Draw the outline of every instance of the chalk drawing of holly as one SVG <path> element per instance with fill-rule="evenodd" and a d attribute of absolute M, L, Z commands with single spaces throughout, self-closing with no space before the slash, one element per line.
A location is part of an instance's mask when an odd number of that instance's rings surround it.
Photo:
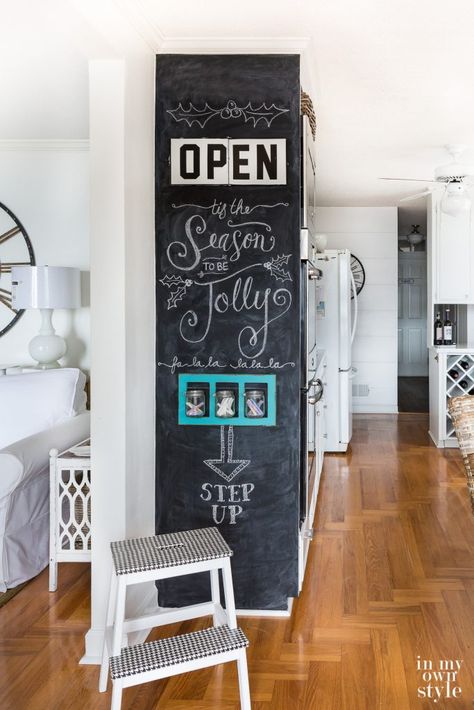
<path fill-rule="evenodd" d="M 277 280 L 282 282 L 287 280 L 292 281 L 292 278 L 288 270 L 287 271 L 284 267 L 288 265 L 289 259 L 291 255 L 289 254 L 287 255 L 283 255 L 271 258 L 271 261 L 264 263 L 264 267 L 269 270 L 272 276 Z"/>
<path fill-rule="evenodd" d="M 181 276 L 177 276 L 175 275 L 171 276 L 165 275 L 160 281 L 161 284 L 170 289 L 170 296 L 167 301 L 167 306 L 168 310 L 177 307 L 177 303 L 182 300 L 186 293 L 188 288 L 192 286 L 193 282 L 189 279 L 184 280 Z"/>

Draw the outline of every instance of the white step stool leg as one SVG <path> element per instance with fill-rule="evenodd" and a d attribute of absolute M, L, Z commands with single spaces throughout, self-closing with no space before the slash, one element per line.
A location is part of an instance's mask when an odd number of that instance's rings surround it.
<path fill-rule="evenodd" d="M 113 681 L 112 695 L 111 710 L 120 710 L 121 707 L 122 693 L 123 688 L 122 681 L 119 679 Z"/>
<path fill-rule="evenodd" d="M 111 576 L 109 596 L 105 628 L 102 658 L 101 665 L 99 683 L 99 692 L 106 692 L 107 688 L 109 668 L 109 654 L 107 646 L 107 628 L 113 625 L 114 619 L 116 597 L 117 579 L 114 571 L 112 571 Z"/>
<path fill-rule="evenodd" d="M 243 649 L 240 656 L 237 660 L 240 696 L 241 710 L 251 710 L 250 690 L 249 687 L 248 671 L 246 655 L 246 649 Z"/>
<path fill-rule="evenodd" d="M 123 576 L 118 576 L 117 583 L 116 605 L 115 609 L 113 639 L 112 644 L 111 655 L 119 655 L 122 647 L 123 629 L 125 614 L 126 585 L 127 579 Z"/>
<path fill-rule="evenodd" d="M 234 595 L 232 577 L 231 567 L 229 558 L 225 558 L 222 568 L 223 582 L 225 598 L 226 610 L 229 628 L 236 628 L 237 626 L 236 616 Z"/>
<path fill-rule="evenodd" d="M 211 596 L 212 601 L 215 606 L 220 604 L 220 597 L 219 574 L 219 569 L 215 568 L 210 570 Z M 213 613 L 213 625 L 218 627 L 219 623 L 219 617 L 217 613 Z"/>
<path fill-rule="evenodd" d="M 57 589 L 57 576 L 58 566 L 55 555 L 50 555 L 49 572 L 49 591 L 54 593 Z"/>

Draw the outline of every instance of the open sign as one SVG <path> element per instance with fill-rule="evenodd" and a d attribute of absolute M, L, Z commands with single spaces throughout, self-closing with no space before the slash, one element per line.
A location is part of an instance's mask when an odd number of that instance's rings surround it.
<path fill-rule="evenodd" d="M 195 139 L 171 138 L 171 185 L 187 184 L 256 185 L 282 185 L 286 184 L 286 139 L 215 139 L 201 138 Z"/>

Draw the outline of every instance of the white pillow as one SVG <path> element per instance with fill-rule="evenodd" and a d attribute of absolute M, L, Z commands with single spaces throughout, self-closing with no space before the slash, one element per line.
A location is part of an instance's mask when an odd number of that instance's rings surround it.
<path fill-rule="evenodd" d="M 61 368 L 22 374 L 0 376 L 0 449 L 26 437 L 52 427 L 56 424 L 84 411 L 86 407 L 86 395 L 84 389 L 86 379 L 84 374 L 76 368 Z"/>

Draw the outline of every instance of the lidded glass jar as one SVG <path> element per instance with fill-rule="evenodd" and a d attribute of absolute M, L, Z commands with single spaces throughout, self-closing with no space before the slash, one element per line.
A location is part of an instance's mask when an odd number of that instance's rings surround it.
<path fill-rule="evenodd" d="M 222 418 L 230 418 L 235 417 L 236 413 L 235 400 L 235 395 L 234 391 L 230 390 L 218 390 L 216 393 L 216 416 Z"/>
<path fill-rule="evenodd" d="M 265 416 L 266 403 L 264 390 L 261 389 L 245 390 L 245 416 L 249 418 L 261 418 Z"/>
<path fill-rule="evenodd" d="M 203 417 L 205 414 L 205 409 L 206 401 L 205 394 L 204 390 L 200 389 L 188 389 L 186 392 L 186 417 Z"/>

